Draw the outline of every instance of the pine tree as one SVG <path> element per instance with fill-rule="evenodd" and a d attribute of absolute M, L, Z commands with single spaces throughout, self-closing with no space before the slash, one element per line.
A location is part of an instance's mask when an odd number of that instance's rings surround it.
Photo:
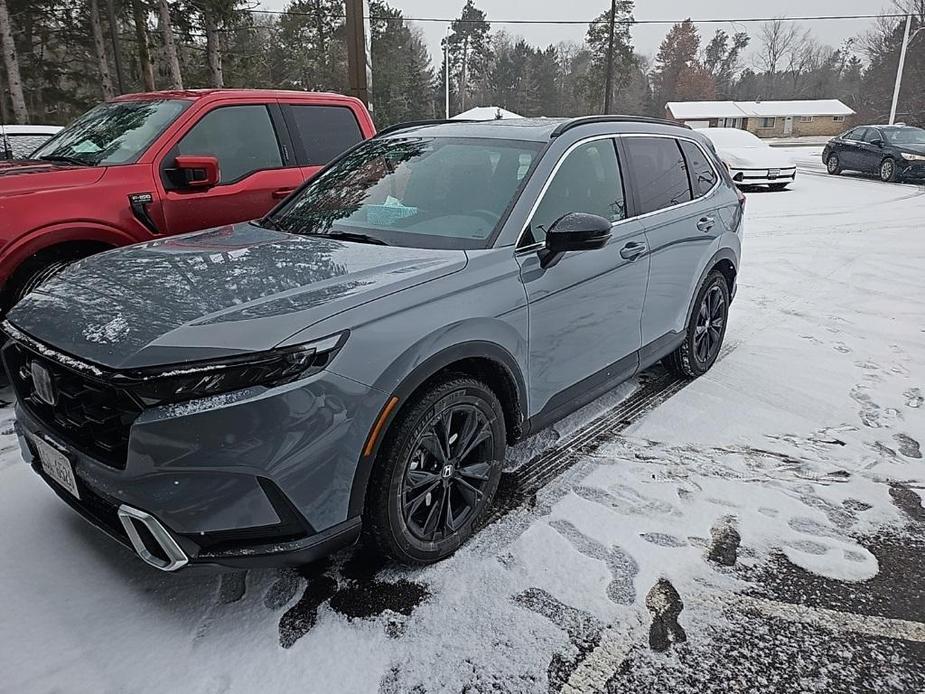
<path fill-rule="evenodd" d="M 582 81 L 589 108 L 599 113 L 605 101 L 606 72 L 610 42 L 610 33 L 611 11 L 607 10 L 590 24 L 586 36 L 586 42 L 592 58 L 589 70 Z M 636 64 L 630 32 L 633 19 L 632 14 L 634 7 L 634 0 L 618 0 L 615 5 L 613 50 L 613 73 L 611 103 L 615 102 L 615 97 L 629 82 Z"/>

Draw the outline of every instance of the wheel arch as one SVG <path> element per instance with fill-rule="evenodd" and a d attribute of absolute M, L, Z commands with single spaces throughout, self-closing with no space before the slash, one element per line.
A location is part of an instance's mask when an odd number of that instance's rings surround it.
<path fill-rule="evenodd" d="M 515 358 L 507 349 L 496 343 L 480 340 L 471 340 L 448 347 L 427 358 L 412 370 L 389 395 L 386 405 L 373 428 L 363 446 L 351 489 L 348 518 L 362 514 L 364 508 L 369 478 L 383 442 L 387 437 L 389 430 L 406 406 L 414 400 L 414 396 L 434 382 L 450 374 L 462 374 L 483 380 L 498 397 L 504 412 L 508 443 L 512 443 L 520 437 L 527 412 L 527 395 L 525 379 Z M 398 402 L 390 407 L 390 403 L 396 398 Z M 368 454 L 367 447 L 371 442 Z"/>
<path fill-rule="evenodd" d="M 738 261 L 732 249 L 728 248 L 720 248 L 706 264 L 702 273 L 696 284 L 690 300 L 685 326 L 688 325 L 695 307 L 695 301 L 700 290 L 709 275 L 714 271 L 718 271 L 722 274 L 726 281 L 730 296 L 733 297 L 735 293 L 736 282 L 738 267 Z"/>
<path fill-rule="evenodd" d="M 0 281 L 5 291 L 10 281 L 25 262 L 37 255 L 58 248 L 77 248 L 82 247 L 103 250 L 139 241 L 123 230 L 102 224 L 84 221 L 58 223 L 34 230 L 22 236 L 5 248 L 0 256 Z"/>

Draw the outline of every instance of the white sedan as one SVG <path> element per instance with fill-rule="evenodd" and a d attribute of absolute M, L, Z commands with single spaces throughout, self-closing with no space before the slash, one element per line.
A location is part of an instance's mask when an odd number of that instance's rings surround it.
<path fill-rule="evenodd" d="M 734 181 L 740 188 L 756 185 L 766 185 L 773 190 L 782 190 L 795 180 L 796 166 L 787 154 L 771 147 L 767 143 L 748 131 L 734 128 L 708 128 L 697 131 L 709 138 L 714 144 L 721 159 L 727 166 Z"/>

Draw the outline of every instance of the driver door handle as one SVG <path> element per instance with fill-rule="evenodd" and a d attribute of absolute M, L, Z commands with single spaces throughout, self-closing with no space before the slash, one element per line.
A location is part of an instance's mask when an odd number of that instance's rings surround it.
<path fill-rule="evenodd" d="M 621 257 L 630 261 L 634 261 L 646 252 L 647 248 L 646 244 L 641 242 L 629 242 L 620 251 Z"/>
<path fill-rule="evenodd" d="M 706 232 L 712 229 L 715 223 L 715 218 L 711 216 L 707 216 L 699 219 L 696 226 L 701 231 Z"/>
<path fill-rule="evenodd" d="M 276 199 L 282 199 L 287 197 L 296 190 L 293 188 L 285 188 L 273 191 L 272 197 Z"/>

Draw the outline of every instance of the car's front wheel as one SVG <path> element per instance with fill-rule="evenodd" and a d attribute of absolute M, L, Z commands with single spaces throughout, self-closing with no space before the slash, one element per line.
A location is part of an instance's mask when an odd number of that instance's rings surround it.
<path fill-rule="evenodd" d="M 882 161 L 879 170 L 880 179 L 884 182 L 894 182 L 897 178 L 897 174 L 895 162 L 892 159 L 888 158 Z"/>
<path fill-rule="evenodd" d="M 730 294 L 726 279 L 719 271 L 713 271 L 707 278 L 695 299 L 694 308 L 688 323 L 683 343 L 663 360 L 663 364 L 674 375 L 685 378 L 698 377 L 710 369 L 717 359 L 725 335 L 730 299 Z"/>
<path fill-rule="evenodd" d="M 839 158 L 837 154 L 831 153 L 826 161 L 826 168 L 828 173 L 832 175 L 839 175 L 842 171 L 841 163 Z"/>
<path fill-rule="evenodd" d="M 438 382 L 419 395 L 400 412 L 383 441 L 370 481 L 367 496 L 365 530 L 377 549 L 402 563 L 423 564 L 437 561 L 450 555 L 469 537 L 491 503 L 499 483 L 506 446 L 504 415 L 500 402 L 488 386 L 481 381 L 464 376 L 455 376 Z"/>

